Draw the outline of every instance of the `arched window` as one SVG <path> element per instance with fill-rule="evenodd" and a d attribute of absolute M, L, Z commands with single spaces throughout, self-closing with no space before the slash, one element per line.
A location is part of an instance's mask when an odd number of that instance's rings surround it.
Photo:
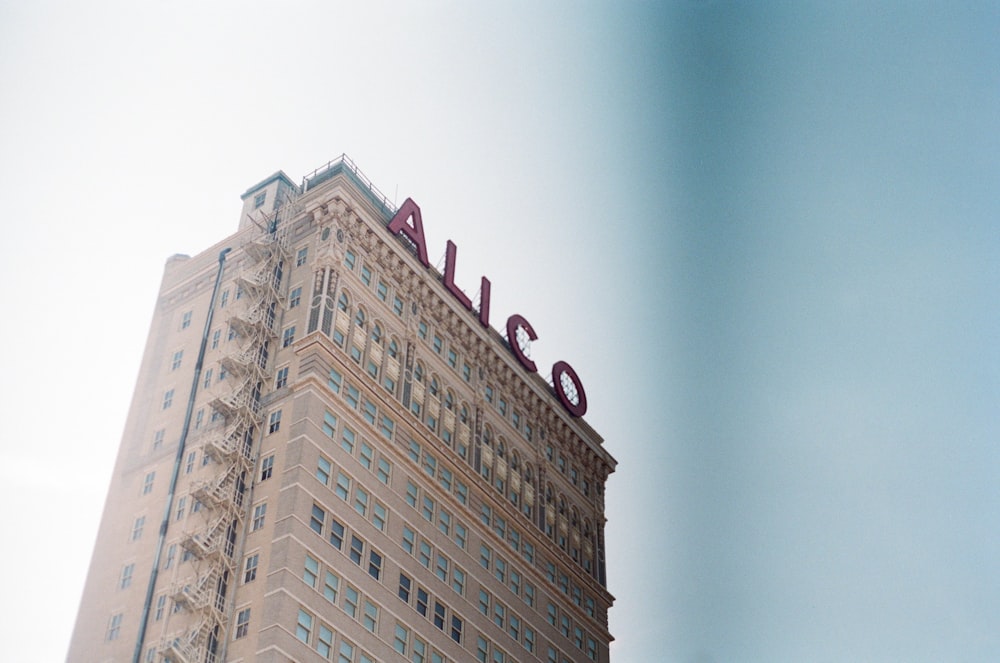
<path fill-rule="evenodd" d="M 366 317 L 363 309 L 359 308 L 355 317 L 355 324 L 362 329 L 365 325 Z"/>
<path fill-rule="evenodd" d="M 343 312 L 347 312 L 349 307 L 349 299 L 346 293 L 342 292 L 338 300 L 338 309 Z"/>
<path fill-rule="evenodd" d="M 437 397 L 439 390 L 439 386 L 437 378 L 434 376 L 432 376 L 430 383 L 429 391 L 432 396 Z"/>
<path fill-rule="evenodd" d="M 371 339 L 373 343 L 381 345 L 382 333 L 381 327 L 376 323 L 373 328 Z"/>
<path fill-rule="evenodd" d="M 444 406 L 449 410 L 454 410 L 454 395 L 450 389 L 446 391 Z"/>
<path fill-rule="evenodd" d="M 393 338 L 390 342 L 388 349 L 388 354 L 391 358 L 398 359 L 398 353 L 399 353 L 397 341 Z"/>

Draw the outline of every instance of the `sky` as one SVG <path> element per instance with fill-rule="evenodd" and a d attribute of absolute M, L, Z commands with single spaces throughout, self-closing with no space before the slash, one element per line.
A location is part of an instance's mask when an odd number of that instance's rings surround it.
<path fill-rule="evenodd" d="M 458 245 L 457 283 L 472 292 L 482 274 L 491 279 L 494 319 L 522 313 L 539 333 L 531 352 L 543 371 L 559 359 L 572 363 L 587 391 L 589 421 L 619 464 L 606 489 L 613 662 L 1000 660 L 1000 321 L 996 295 L 1000 282 L 1000 10 L 995 3 L 642 2 L 370 3 L 19 2 L 0 0 L 0 192 L 8 222 L 0 266 L 8 322 L 0 328 L 6 380 L 0 400 L 0 502 L 5 505 L 0 637 L 11 660 L 64 660 L 165 259 L 200 252 L 236 230 L 243 191 L 281 168 L 295 181 L 344 152 L 395 202 L 412 197 L 422 208 L 431 262 L 442 262 L 448 238 Z"/>

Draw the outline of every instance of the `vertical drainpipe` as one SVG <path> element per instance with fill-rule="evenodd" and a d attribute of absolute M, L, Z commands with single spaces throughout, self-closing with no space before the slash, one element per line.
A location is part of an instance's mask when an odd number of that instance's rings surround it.
<path fill-rule="evenodd" d="M 161 557 L 165 541 L 181 465 L 183 461 L 188 432 L 193 411 L 213 316 L 215 303 L 221 283 L 224 270 L 226 256 L 232 249 L 227 248 L 220 252 L 218 270 L 210 301 L 209 308 L 202 336 L 180 438 L 174 463 L 163 517 L 159 529 L 156 549 L 140 621 L 140 626 L 131 663 L 140 663 L 146 632 L 148 619 L 156 584 Z"/>

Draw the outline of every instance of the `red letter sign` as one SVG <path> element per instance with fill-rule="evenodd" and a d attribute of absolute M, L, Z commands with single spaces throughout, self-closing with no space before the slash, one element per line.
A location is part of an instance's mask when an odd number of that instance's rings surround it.
<path fill-rule="evenodd" d="M 426 267 L 430 267 L 422 224 L 421 210 L 411 198 L 407 198 L 389 223 L 388 230 L 393 234 L 397 234 L 401 231 L 416 245 L 419 259 Z M 413 219 L 412 227 L 406 223 L 412 217 Z"/>
<path fill-rule="evenodd" d="M 574 416 L 581 417 L 587 412 L 587 402 L 585 393 L 582 383 L 572 367 L 564 361 L 558 361 L 553 366 L 552 371 L 553 385 L 556 393 L 565 408 Z M 568 394 L 563 382 L 564 375 L 572 385 L 571 393 Z"/>
<path fill-rule="evenodd" d="M 472 310 L 472 301 L 454 284 L 455 266 L 457 246 L 449 239 L 446 246 L 446 262 L 443 282 L 446 288 L 464 305 L 467 310 Z"/>
<path fill-rule="evenodd" d="M 538 337 L 530 323 L 522 316 L 518 314 L 513 314 L 508 318 L 507 325 L 507 335 L 509 344 L 512 351 L 515 356 L 524 367 L 531 372 L 537 371 L 537 366 L 534 361 L 527 357 L 524 353 L 518 342 L 517 335 L 517 330 L 519 327 L 524 329 L 530 341 L 537 340 Z"/>

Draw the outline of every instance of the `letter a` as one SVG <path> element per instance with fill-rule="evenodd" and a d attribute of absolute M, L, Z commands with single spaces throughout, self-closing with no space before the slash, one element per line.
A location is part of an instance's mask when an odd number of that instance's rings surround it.
<path fill-rule="evenodd" d="M 418 257 L 425 267 L 430 267 L 423 228 L 420 209 L 411 198 L 407 198 L 391 220 L 387 227 L 390 233 L 394 235 L 401 232 L 416 245 Z M 412 226 L 406 222 L 412 217 Z"/>

